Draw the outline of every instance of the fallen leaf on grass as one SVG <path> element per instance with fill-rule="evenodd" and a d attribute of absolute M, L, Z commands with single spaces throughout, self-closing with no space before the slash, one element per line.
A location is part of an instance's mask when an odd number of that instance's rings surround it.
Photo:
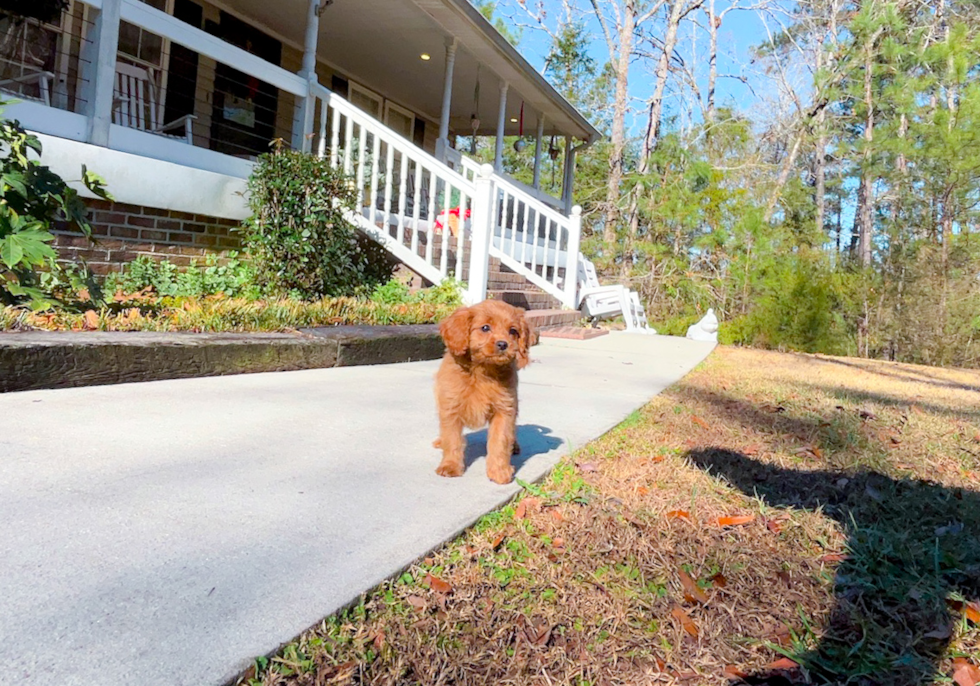
<path fill-rule="evenodd" d="M 491 544 L 492 550 L 496 551 L 500 548 L 506 536 L 505 534 L 501 534 L 496 538 L 495 538 Z"/>
<path fill-rule="evenodd" d="M 693 637 L 698 637 L 699 633 L 698 627 L 693 620 L 681 606 L 675 605 L 670 614 L 679 621 L 684 631 Z"/>
<path fill-rule="evenodd" d="M 767 528 L 770 532 L 778 534 L 782 531 L 781 525 L 779 521 L 772 519 L 766 519 L 764 520 Z"/>
<path fill-rule="evenodd" d="M 419 596 L 411 595 L 406 598 L 406 602 L 410 605 L 418 610 L 423 609 L 426 605 L 425 600 Z"/>
<path fill-rule="evenodd" d="M 585 473 L 597 472 L 597 466 L 593 463 L 587 462 L 578 464 L 578 468 Z"/>
<path fill-rule="evenodd" d="M 649 489 L 646 486 L 640 485 L 635 488 L 637 493 L 641 495 L 645 495 L 649 493 Z"/>
<path fill-rule="evenodd" d="M 848 559 L 848 555 L 841 553 L 829 553 L 817 558 L 817 562 L 840 562 L 844 561 Z"/>
<path fill-rule="evenodd" d="M 682 568 L 678 573 L 684 592 L 684 598 L 690 602 L 698 602 L 703 604 L 708 602 L 708 597 L 704 592 L 697 584 L 695 580 L 685 571 Z"/>
<path fill-rule="evenodd" d="M 727 677 L 738 679 L 745 679 L 749 676 L 747 673 L 740 670 L 733 665 L 726 665 L 722 673 Z"/>
<path fill-rule="evenodd" d="M 552 546 L 557 549 L 561 549 L 565 547 L 565 543 L 562 537 L 555 537 L 552 542 Z"/>
<path fill-rule="evenodd" d="M 692 421 L 701 427 L 706 430 L 710 430 L 710 425 L 706 421 L 695 415 L 692 416 Z"/>
<path fill-rule="evenodd" d="M 438 593 L 447 594 L 452 591 L 452 586 L 447 582 L 430 574 L 427 574 L 423 581 L 427 586 Z"/>
<path fill-rule="evenodd" d="M 755 520 L 755 516 L 744 515 L 742 516 L 725 516 L 717 518 L 716 522 L 718 526 L 725 527 L 747 525 Z"/>
<path fill-rule="evenodd" d="M 980 681 L 980 668 L 972 664 L 964 658 L 958 658 L 953 661 L 953 680 L 959 686 L 976 686 Z"/>
<path fill-rule="evenodd" d="M 99 319 L 98 314 L 93 310 L 89 310 L 84 313 L 83 322 L 83 328 L 86 330 L 94 330 L 98 329 Z"/>
<path fill-rule="evenodd" d="M 975 624 L 980 624 L 980 602 L 975 601 L 967 603 L 965 613 L 968 620 Z"/>
<path fill-rule="evenodd" d="M 798 668 L 799 664 L 788 658 L 784 657 L 769 664 L 767 667 L 774 670 L 793 670 Z"/>
<path fill-rule="evenodd" d="M 938 628 L 924 634 L 922 638 L 926 638 L 938 640 L 947 640 L 951 635 L 951 629 L 947 626 L 940 626 Z"/>
<path fill-rule="evenodd" d="M 375 648 L 376 652 L 380 653 L 383 647 L 386 636 L 385 632 L 379 629 L 374 633 L 372 641 Z"/>
<path fill-rule="evenodd" d="M 526 500 L 521 500 L 515 508 L 514 513 L 514 519 L 524 519 L 527 513 L 527 504 Z"/>
<path fill-rule="evenodd" d="M 743 449 L 742 453 L 747 456 L 753 456 L 757 454 L 762 448 L 762 444 L 754 444 L 750 446 Z"/>
<path fill-rule="evenodd" d="M 688 521 L 692 521 L 690 513 L 684 510 L 674 510 L 666 513 L 666 517 L 669 519 L 684 519 Z"/>
<path fill-rule="evenodd" d="M 723 574 L 719 572 L 710 577 L 709 578 L 713 585 L 719 588 L 725 588 L 727 585 L 727 578 Z"/>

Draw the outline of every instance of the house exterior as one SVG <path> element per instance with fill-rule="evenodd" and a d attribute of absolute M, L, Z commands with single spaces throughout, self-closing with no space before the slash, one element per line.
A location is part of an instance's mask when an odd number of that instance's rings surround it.
<path fill-rule="evenodd" d="M 97 245 L 70 233 L 59 234 L 56 247 L 105 271 L 142 254 L 166 255 L 177 263 L 238 246 L 232 227 L 246 217 L 245 184 L 255 160 L 275 138 L 340 166 L 355 179 L 361 202 L 350 218 L 420 276 L 435 282 L 452 273 L 467 283 L 467 299 L 477 300 L 486 294 L 487 263 L 493 258 L 571 308 L 578 307 L 576 290 L 580 220 L 572 190 L 575 151 L 599 138 L 596 129 L 549 85 L 467 0 L 72 0 L 55 21 L 0 19 L 0 99 L 14 100 L 3 112 L 38 134 L 44 147 L 44 161 L 69 181 L 78 178 L 82 163 L 105 178 L 115 202 L 91 199 Z M 534 162 L 534 181 L 526 186 L 506 176 L 503 167 L 504 136 L 528 136 L 525 154 Z M 481 167 L 456 146 L 459 138 L 490 137 L 495 141 L 495 164 Z M 544 192 L 542 166 L 557 153 L 560 138 L 564 154 L 560 196 Z"/>

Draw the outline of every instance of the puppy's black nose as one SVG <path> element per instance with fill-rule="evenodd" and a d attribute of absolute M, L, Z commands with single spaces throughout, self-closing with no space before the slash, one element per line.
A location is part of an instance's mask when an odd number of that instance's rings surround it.
<path fill-rule="evenodd" d="M 505 341 L 501 340 L 496 342 L 496 346 L 498 350 L 502 352 L 507 350 L 509 344 Z"/>

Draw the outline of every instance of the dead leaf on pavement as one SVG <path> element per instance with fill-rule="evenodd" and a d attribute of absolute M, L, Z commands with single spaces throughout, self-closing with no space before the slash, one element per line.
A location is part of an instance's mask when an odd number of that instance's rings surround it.
<path fill-rule="evenodd" d="M 697 584 L 696 580 L 681 568 L 678 573 L 684 592 L 685 599 L 689 602 L 698 602 L 703 604 L 708 602 L 708 597 L 704 592 Z"/>
<path fill-rule="evenodd" d="M 749 524 L 755 520 L 755 516 L 744 515 L 742 516 L 725 516 L 717 518 L 716 522 L 718 526 L 726 527 L 735 526 L 739 526 Z"/>
<path fill-rule="evenodd" d="M 958 658 L 953 661 L 953 680 L 959 686 L 977 686 L 980 682 L 980 668 L 972 664 L 964 658 Z"/>
<path fill-rule="evenodd" d="M 679 621 L 684 631 L 693 637 L 698 637 L 699 633 L 698 627 L 693 620 L 681 606 L 675 605 L 670 614 Z"/>

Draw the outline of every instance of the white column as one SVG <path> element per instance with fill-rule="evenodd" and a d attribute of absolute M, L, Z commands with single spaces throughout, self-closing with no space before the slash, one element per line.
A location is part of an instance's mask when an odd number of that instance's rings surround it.
<path fill-rule="evenodd" d="M 569 214 L 572 207 L 572 187 L 574 172 L 574 150 L 572 146 L 572 136 L 565 136 L 565 157 L 563 173 L 562 198 L 564 202 L 565 213 Z"/>
<path fill-rule="evenodd" d="M 504 134 L 506 122 L 506 111 L 508 84 L 502 81 L 500 85 L 500 96 L 496 137 L 496 142 L 494 168 L 498 173 L 502 172 L 503 158 Z"/>
<path fill-rule="evenodd" d="M 87 80 L 83 88 L 85 104 L 85 112 L 88 117 L 87 139 L 90 143 L 104 147 L 108 146 L 112 112 L 112 107 L 118 46 L 121 0 L 103 0 L 101 9 L 89 8 L 89 18 L 94 22 L 89 37 L 90 41 L 83 46 L 82 62 L 88 65 L 84 76 Z"/>
<path fill-rule="evenodd" d="M 467 304 L 471 305 L 481 302 L 486 299 L 489 265 L 489 251 L 491 243 L 494 208 L 493 166 L 484 163 L 480 168 L 474 181 L 475 187 L 471 215 L 471 239 L 470 260 L 466 298 Z"/>
<path fill-rule="evenodd" d="M 320 0 L 309 0 L 304 45 L 304 50 L 301 69 L 299 75 L 310 83 L 317 83 L 316 66 L 316 57 L 319 28 Z M 306 152 L 311 151 L 314 119 L 315 100 L 312 96 L 297 98 L 294 114 L 292 145 L 294 149 Z"/>
<path fill-rule="evenodd" d="M 565 265 L 565 273 L 563 286 L 564 294 L 564 305 L 573 309 L 578 308 L 578 264 L 581 235 L 581 216 L 582 208 L 576 204 L 571 210 L 569 234 L 567 245 L 567 257 Z"/>
<path fill-rule="evenodd" d="M 455 37 L 446 41 L 446 60 L 444 76 L 444 83 L 442 105 L 439 130 L 439 139 L 446 142 L 443 144 L 448 146 L 449 129 L 451 110 L 451 104 L 453 84 L 453 75 L 455 59 L 457 47 L 457 42 Z"/>
<path fill-rule="evenodd" d="M 533 188 L 540 190 L 540 178 L 542 155 L 542 142 L 544 133 L 545 119 L 543 115 L 539 115 L 536 135 L 533 172 Z"/>

